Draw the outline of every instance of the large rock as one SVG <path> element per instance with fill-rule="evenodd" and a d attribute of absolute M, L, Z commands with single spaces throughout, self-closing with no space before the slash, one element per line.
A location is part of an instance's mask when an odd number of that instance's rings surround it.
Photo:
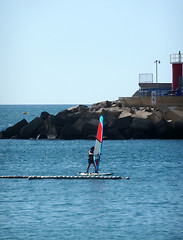
<path fill-rule="evenodd" d="M 104 134 L 104 136 L 108 139 L 114 140 L 117 139 L 118 140 L 123 139 L 123 137 L 120 133 L 116 128 L 110 128 L 106 129 L 106 130 Z"/>
<path fill-rule="evenodd" d="M 21 129 L 29 123 L 24 119 L 20 121 L 13 126 L 8 128 L 4 131 L 3 130 L 2 138 L 18 138 L 18 136 L 20 132 Z"/>
<path fill-rule="evenodd" d="M 82 118 L 78 119 L 74 125 L 74 126 L 80 133 L 84 138 L 88 138 L 88 136 L 92 137 L 92 135 L 96 135 L 98 124 L 98 119 L 92 119 L 94 118 L 90 119 L 89 119 Z"/>
<path fill-rule="evenodd" d="M 164 109 L 164 118 L 167 120 L 172 120 L 174 122 L 180 121 L 181 118 L 183 118 L 183 113 L 182 108 L 174 107 L 169 107 L 168 109 L 167 107 L 165 111 Z"/>
<path fill-rule="evenodd" d="M 131 123 L 131 128 L 141 130 L 147 131 L 151 129 L 153 126 L 152 121 L 148 119 L 138 118 L 133 118 L 132 125 Z"/>
<path fill-rule="evenodd" d="M 56 125 L 55 123 L 56 121 L 54 116 L 51 115 L 50 114 L 44 122 L 44 133 L 47 137 L 49 139 L 56 139 L 60 132 L 61 132 L 61 128 L 59 132 L 59 130 L 58 131 L 57 133 L 57 129 L 59 129 L 59 128 L 56 129 Z"/>
<path fill-rule="evenodd" d="M 183 139 L 183 118 L 180 118 L 178 122 L 177 120 L 174 125 L 174 129 L 173 134 L 174 132 L 173 136 L 174 138 Z"/>
<path fill-rule="evenodd" d="M 72 113 L 81 112 L 85 112 L 89 110 L 88 106 L 86 105 L 78 105 L 70 108 L 68 108 L 68 112 Z"/>
<path fill-rule="evenodd" d="M 37 138 L 37 136 L 41 133 L 37 130 L 43 125 L 43 120 L 41 118 L 37 117 L 34 119 L 29 123 L 21 129 L 20 134 L 20 138 L 26 139 L 33 138 Z"/>
<path fill-rule="evenodd" d="M 128 108 L 126 108 L 120 113 L 119 118 L 123 118 L 131 116 L 130 117 L 132 116 L 131 110 Z"/>
<path fill-rule="evenodd" d="M 156 138 L 163 139 L 168 139 L 172 138 L 173 130 L 170 126 L 170 124 L 164 119 L 162 119 L 162 120 L 158 122 L 155 126 Z"/>
<path fill-rule="evenodd" d="M 38 134 L 36 138 L 37 139 L 48 139 L 46 133 L 45 135 L 45 131 L 44 127 L 40 127 L 38 130 Z"/>
<path fill-rule="evenodd" d="M 49 116 L 50 114 L 47 112 L 42 112 L 40 116 L 40 117 L 42 120 L 46 120 Z"/>
<path fill-rule="evenodd" d="M 118 131 L 122 131 L 130 127 L 133 119 L 131 116 L 125 116 L 127 117 L 122 117 L 114 119 L 112 122 L 111 126 L 112 128 L 116 128 Z"/>
<path fill-rule="evenodd" d="M 47 138 L 50 139 L 56 139 L 57 137 L 57 131 L 55 127 L 56 126 L 50 126 L 46 133 Z"/>
<path fill-rule="evenodd" d="M 143 139 L 154 138 L 154 125 L 150 119 L 146 119 L 142 118 L 134 117 L 132 123 L 130 127 L 132 130 L 132 138 L 135 139 Z"/>
<path fill-rule="evenodd" d="M 141 130 L 138 130 L 133 133 L 131 138 L 134 139 L 146 139 L 150 138 L 149 135 L 149 133 L 145 131 Z"/>
<path fill-rule="evenodd" d="M 110 108 L 108 109 L 103 108 L 99 109 L 99 110 L 95 112 L 99 118 L 100 115 L 102 115 L 104 118 L 105 125 L 106 124 L 110 127 L 112 126 L 113 120 L 119 118 L 120 115 L 122 111 L 122 109 L 118 108 Z"/>
<path fill-rule="evenodd" d="M 55 117 L 56 117 L 57 124 L 60 125 L 59 122 L 63 124 L 63 123 L 66 124 L 64 123 L 74 124 L 78 119 L 82 118 L 82 117 L 87 115 L 87 111 L 88 107 L 84 105 L 83 107 L 83 105 L 79 105 L 79 106 L 67 109 L 58 113 Z M 79 110 L 80 108 L 80 112 Z"/>
<path fill-rule="evenodd" d="M 157 124 L 162 120 L 163 116 L 162 112 L 154 110 L 151 115 L 148 116 L 149 119 L 155 124 Z"/>
<path fill-rule="evenodd" d="M 108 101 L 105 101 L 97 103 L 91 105 L 90 110 L 91 111 L 97 111 L 102 108 L 110 108 L 112 106 L 112 102 L 107 100 Z"/>
<path fill-rule="evenodd" d="M 134 138 L 132 137 L 135 131 L 133 130 L 135 129 L 128 128 L 126 129 L 125 130 L 120 132 L 120 133 L 124 140 L 125 139 L 130 139 Z"/>
<path fill-rule="evenodd" d="M 61 135 L 58 137 L 61 139 L 71 140 L 72 139 L 78 139 L 82 138 L 82 136 L 80 132 L 80 131 L 77 130 L 74 126 L 70 124 L 66 124 L 62 130 Z"/>
<path fill-rule="evenodd" d="M 153 113 L 145 110 L 139 111 L 139 110 L 135 112 L 132 116 L 133 118 L 137 118 L 144 119 L 150 118 L 150 117 L 152 114 Z"/>
<path fill-rule="evenodd" d="M 76 113 L 80 112 L 79 113 L 88 111 L 89 109 L 87 105 L 79 105 L 77 106 L 76 106 L 66 109 L 62 111 L 57 114 L 56 113 L 56 117 L 65 117 L 72 114 Z"/>

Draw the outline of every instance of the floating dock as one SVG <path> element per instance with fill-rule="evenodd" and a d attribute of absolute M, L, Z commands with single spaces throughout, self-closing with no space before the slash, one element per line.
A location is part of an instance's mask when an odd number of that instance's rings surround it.
<path fill-rule="evenodd" d="M 23 178 L 27 178 L 29 180 L 35 180 L 52 179 L 94 179 L 111 180 L 117 180 L 121 179 L 125 180 L 129 180 L 129 177 L 123 178 L 119 176 L 67 176 L 61 175 L 59 176 L 0 176 L 0 178 L 17 179 Z"/>
<path fill-rule="evenodd" d="M 16 179 L 21 178 L 29 178 L 29 176 L 20 176 L 14 175 L 16 176 L 0 176 L 0 178 L 6 178 L 11 179 L 18 178 Z"/>
<path fill-rule="evenodd" d="M 123 179 L 119 176 L 31 176 L 27 179 L 31 180 L 48 179 L 112 179 L 110 180 Z"/>

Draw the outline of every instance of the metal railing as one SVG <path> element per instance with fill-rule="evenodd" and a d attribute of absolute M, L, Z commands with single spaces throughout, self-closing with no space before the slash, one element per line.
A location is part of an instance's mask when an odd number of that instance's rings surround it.
<path fill-rule="evenodd" d="M 183 53 L 182 55 L 179 51 L 179 54 L 171 54 L 170 57 L 170 63 L 183 63 Z"/>
<path fill-rule="evenodd" d="M 153 74 L 151 73 L 141 73 L 143 74 L 139 74 L 139 83 L 153 83 Z"/>

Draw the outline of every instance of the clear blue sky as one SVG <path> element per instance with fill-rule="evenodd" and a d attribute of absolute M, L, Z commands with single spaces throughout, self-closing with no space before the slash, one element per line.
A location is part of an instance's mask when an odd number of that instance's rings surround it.
<path fill-rule="evenodd" d="M 155 82 L 155 66 L 154 62 L 157 58 L 162 63 L 158 66 L 159 82 L 171 82 L 171 66 L 169 62 L 169 56 L 173 53 L 183 52 L 183 0 L 67 0 L 0 0 L 0 104 L 85 104 L 108 100 L 115 100 L 119 97 L 130 97 L 138 88 L 138 79 L 139 73 L 153 73 Z"/>

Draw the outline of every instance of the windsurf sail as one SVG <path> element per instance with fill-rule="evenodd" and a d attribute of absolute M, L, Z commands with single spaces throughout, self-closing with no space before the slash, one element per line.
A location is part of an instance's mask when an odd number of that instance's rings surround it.
<path fill-rule="evenodd" d="M 96 140 L 94 152 L 94 160 L 95 166 L 98 172 L 99 170 L 99 166 L 101 153 L 102 147 L 103 131 L 103 116 L 101 115 L 99 119 L 98 129 L 97 131 Z"/>

